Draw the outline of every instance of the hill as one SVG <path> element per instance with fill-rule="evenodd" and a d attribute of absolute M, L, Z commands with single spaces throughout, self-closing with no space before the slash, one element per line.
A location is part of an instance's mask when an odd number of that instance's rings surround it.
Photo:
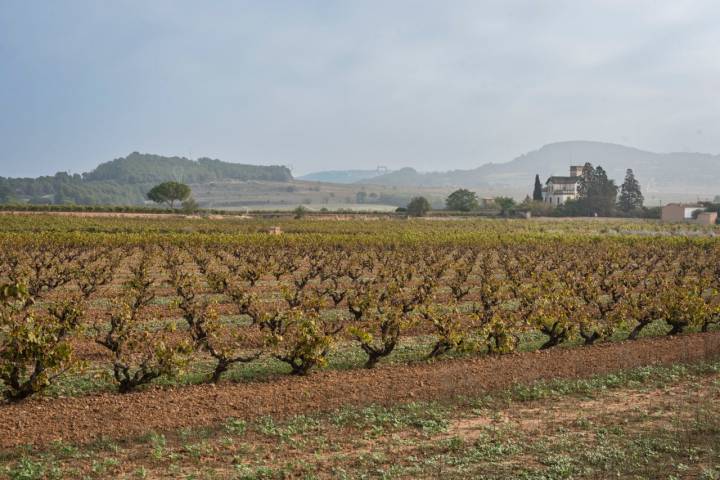
<path fill-rule="evenodd" d="M 101 164 L 91 172 L 71 175 L 62 171 L 53 176 L 46 176 L 35 178 L 0 178 L 0 202 L 9 200 L 26 201 L 33 203 L 116 204 L 140 204 L 146 202 L 145 194 L 153 185 L 165 181 L 173 180 L 191 184 L 201 184 L 217 181 L 261 181 L 288 182 L 292 180 L 292 175 L 286 167 L 278 166 L 261 166 L 231 163 L 207 158 L 202 158 L 195 161 L 181 157 L 168 157 L 134 152 L 126 157 L 120 158 Z"/>
<path fill-rule="evenodd" d="M 277 166 L 261 166 L 230 163 L 208 158 L 201 158 L 195 161 L 182 157 L 168 157 L 134 152 L 126 157 L 113 160 L 102 164 L 93 171 L 82 175 L 85 181 L 112 181 L 122 184 L 155 183 L 171 180 L 187 183 L 201 183 L 219 180 L 246 180 L 289 181 L 293 178 L 287 167 Z"/>
<path fill-rule="evenodd" d="M 407 167 L 395 171 L 363 181 L 362 183 L 391 186 L 414 187 L 451 187 L 464 186 L 471 187 L 488 186 L 480 177 L 471 179 L 467 178 L 468 174 L 474 170 L 457 170 L 445 172 L 435 172 L 423 173 L 419 172 L 413 168 Z"/>
<path fill-rule="evenodd" d="M 315 172 L 298 177 L 298 180 L 331 183 L 347 184 L 363 182 L 365 180 L 379 176 L 377 168 L 372 170 L 336 170 Z"/>
<path fill-rule="evenodd" d="M 505 190 L 509 192 L 530 191 L 535 174 L 539 174 L 543 179 L 553 175 L 567 175 L 569 165 L 582 165 L 587 162 L 604 167 L 611 178 L 621 182 L 627 168 L 632 168 L 647 193 L 658 195 L 691 197 L 714 195 L 720 192 L 720 155 L 697 153 L 655 153 L 615 144 L 586 141 L 572 141 L 549 144 L 506 163 L 489 163 L 474 169 L 443 172 L 419 173 L 412 169 L 404 169 L 364 181 L 377 185 L 418 186 L 446 186 L 474 188 L 483 187 L 494 191 Z"/>

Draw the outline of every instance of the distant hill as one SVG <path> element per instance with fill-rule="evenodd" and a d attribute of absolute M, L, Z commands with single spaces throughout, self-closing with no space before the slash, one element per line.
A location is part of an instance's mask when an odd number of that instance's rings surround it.
<path fill-rule="evenodd" d="M 168 157 L 134 152 L 126 157 L 117 159 L 101 164 L 93 171 L 83 174 L 83 179 L 89 181 L 113 181 L 123 184 L 154 183 L 171 180 L 179 181 L 185 183 L 201 183 L 218 180 L 241 180 L 292 181 L 292 175 L 285 166 L 261 166 L 230 163 L 208 158 L 201 158 L 195 161 L 180 157 Z"/>
<path fill-rule="evenodd" d="M 0 178 L 0 202 L 15 201 L 38 203 L 59 203 L 125 205 L 145 203 L 146 192 L 154 185 L 163 181 L 174 180 L 190 184 L 200 200 L 206 204 L 229 205 L 246 204 L 248 200 L 268 204 L 314 201 L 324 205 L 353 203 L 357 193 L 369 185 L 376 186 L 377 201 L 390 205 L 404 205 L 409 197 L 419 194 L 441 196 L 458 187 L 472 188 L 483 196 L 510 195 L 520 199 L 531 192 L 536 173 L 544 180 L 551 175 L 568 175 L 569 165 L 582 165 L 586 162 L 603 166 L 619 185 L 628 167 L 634 170 L 649 204 L 713 197 L 720 194 L 720 156 L 700 153 L 654 153 L 615 144 L 585 141 L 551 143 L 506 163 L 489 163 L 473 169 L 425 173 L 406 168 L 380 175 L 374 170 L 356 170 L 317 172 L 300 178 L 304 180 L 323 183 L 296 182 L 287 167 L 238 164 L 205 158 L 197 160 L 136 153 L 101 164 L 91 172 L 71 175 L 63 172 L 38 178 Z"/>
<path fill-rule="evenodd" d="M 469 186 L 475 187 L 487 185 L 479 178 L 470 179 L 466 178 L 469 172 L 473 172 L 473 170 L 457 170 L 445 172 L 437 172 L 423 173 L 419 172 L 413 168 L 406 167 L 387 174 L 380 175 L 357 183 L 361 183 L 390 186 L 415 187 L 420 187 Z"/>
<path fill-rule="evenodd" d="M 261 181 L 288 182 L 293 179 L 288 168 L 281 166 L 261 166 L 231 163 L 207 158 L 202 158 L 195 161 L 180 157 L 168 157 L 134 152 L 126 157 L 120 158 L 101 164 L 91 172 L 70 175 L 62 171 L 53 176 L 46 176 L 35 178 L 0 178 L 0 197 L 0 201 L 14 200 L 34 203 L 117 204 L 140 204 L 146 202 L 145 193 L 157 183 L 173 180 L 191 184 L 201 184 L 217 181 Z"/>
<path fill-rule="evenodd" d="M 357 183 L 378 176 L 378 171 L 374 169 L 375 170 L 339 170 L 315 172 L 302 176 L 296 178 L 299 180 L 332 183 L 346 184 Z"/>
<path fill-rule="evenodd" d="M 568 175 L 569 165 L 582 165 L 587 162 L 603 166 L 611 178 L 615 178 L 618 183 L 622 182 L 627 168 L 632 168 L 646 192 L 661 194 L 707 195 L 720 193 L 720 155 L 697 153 L 655 153 L 615 144 L 586 141 L 572 141 L 549 144 L 506 163 L 489 163 L 474 169 L 443 172 L 419 173 L 412 169 L 404 169 L 370 179 L 363 182 L 381 185 L 414 186 L 452 186 L 474 188 L 481 187 L 512 190 L 521 189 L 530 192 L 535 174 L 539 174 L 543 180 L 552 175 Z"/>

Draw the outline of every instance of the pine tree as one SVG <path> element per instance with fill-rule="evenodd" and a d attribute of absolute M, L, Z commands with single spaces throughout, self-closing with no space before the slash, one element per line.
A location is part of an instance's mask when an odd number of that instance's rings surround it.
<path fill-rule="evenodd" d="M 628 169 L 626 172 L 626 176 L 624 182 L 621 187 L 621 191 L 618 203 L 618 208 L 625 212 L 630 212 L 634 210 L 641 209 L 643 206 L 644 200 L 639 183 L 635 177 L 632 169 Z"/>
<path fill-rule="evenodd" d="M 613 180 L 609 180 L 606 172 L 600 165 L 595 169 L 592 187 L 588 196 L 591 200 L 590 205 L 594 215 L 596 213 L 602 216 L 607 216 L 612 214 L 617 200 L 618 192 L 618 188 Z"/>
<path fill-rule="evenodd" d="M 585 215 L 599 215 L 604 216 L 611 215 L 614 209 L 618 189 L 613 180 L 608 179 L 606 171 L 600 166 L 593 168 L 592 164 L 586 163 L 578 183 L 578 192 L 577 211 Z"/>
<path fill-rule="evenodd" d="M 540 181 L 539 175 L 536 174 L 533 195 L 533 200 L 536 201 L 542 202 L 543 198 L 542 185 Z"/>
<path fill-rule="evenodd" d="M 588 189 L 588 197 L 593 197 L 605 195 L 604 194 L 609 181 L 606 171 L 602 167 L 598 165 L 595 169 L 593 174 L 591 183 Z"/>

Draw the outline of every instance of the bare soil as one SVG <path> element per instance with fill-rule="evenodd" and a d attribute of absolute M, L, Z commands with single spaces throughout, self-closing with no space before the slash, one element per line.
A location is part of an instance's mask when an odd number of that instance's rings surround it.
<path fill-rule="evenodd" d="M 685 382 L 646 391 L 619 390 L 603 392 L 599 397 L 583 400 L 571 396 L 558 398 L 536 400 L 528 402 L 512 404 L 512 408 L 489 412 L 485 415 L 472 415 L 454 420 L 447 430 L 440 438 L 460 437 L 469 442 L 475 441 L 483 430 L 490 426 L 500 424 L 511 425 L 515 431 L 522 431 L 525 435 L 539 437 L 559 428 L 570 431 L 578 429 L 577 421 L 623 425 L 625 432 L 637 431 L 636 433 L 653 430 L 670 430 L 679 422 L 690 421 L 692 415 L 698 410 L 692 408 L 691 402 L 717 402 L 720 392 L 712 387 L 717 380 L 717 375 L 713 375 L 693 383 Z M 701 394 L 692 390 L 702 390 Z M 675 415 L 667 415 L 670 410 Z M 634 422 L 627 422 L 631 417 Z"/>
<path fill-rule="evenodd" d="M 185 215 L 181 213 L 151 213 L 129 212 L 97 212 L 61 211 L 1 211 L 0 215 L 48 215 L 57 216 L 80 217 L 94 217 L 117 218 L 192 218 L 192 216 Z"/>
<path fill-rule="evenodd" d="M 720 357 L 720 332 L 596 345 L 590 347 L 521 353 L 502 356 L 440 361 L 436 363 L 382 367 L 375 370 L 337 371 L 320 372 L 304 378 L 291 377 L 237 384 L 204 385 L 152 390 L 125 395 L 109 394 L 59 399 L 39 398 L 15 405 L 0 405 L 0 448 L 7 449 L 29 444 L 41 446 L 54 441 L 85 443 L 104 438 L 126 438 L 153 431 L 165 431 L 185 427 L 199 427 L 217 424 L 231 417 L 248 420 L 267 415 L 281 418 L 309 412 L 331 411 L 345 405 L 362 406 L 373 404 L 387 405 L 418 400 L 440 400 L 475 395 L 521 383 L 553 378 L 578 378 L 654 364 L 691 363 Z"/>

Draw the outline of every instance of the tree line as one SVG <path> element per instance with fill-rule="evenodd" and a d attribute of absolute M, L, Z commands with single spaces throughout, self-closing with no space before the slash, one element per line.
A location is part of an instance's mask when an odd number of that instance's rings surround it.
<path fill-rule="evenodd" d="M 506 216 L 515 211 L 526 211 L 545 216 L 651 216 L 657 213 L 644 207 L 644 199 L 640 185 L 632 169 L 628 169 L 623 183 L 619 188 L 613 180 L 608 178 L 606 171 L 600 166 L 595 167 L 587 162 L 578 181 L 578 197 L 554 208 L 544 202 L 543 188 L 539 175 L 536 175 L 532 197 L 528 196 L 519 204 L 511 197 L 494 197 L 488 207 L 497 209 L 501 215 Z M 445 200 L 446 211 L 471 212 L 481 210 L 481 206 L 477 193 L 465 188 L 453 191 Z M 430 209 L 429 202 L 423 197 L 415 197 L 403 211 L 413 216 L 424 216 Z"/>
<path fill-rule="evenodd" d="M 489 207 L 499 210 L 501 215 L 506 216 L 515 210 L 530 211 L 536 214 L 562 216 L 648 216 L 652 214 L 644 206 L 644 199 L 640 185 L 632 169 L 628 169 L 623 184 L 619 187 L 608 176 L 602 166 L 593 167 L 591 163 L 585 163 L 578 184 L 578 199 L 570 200 L 559 206 L 552 207 L 544 203 L 543 187 L 539 175 L 536 175 L 532 197 L 528 196 L 520 205 L 511 197 L 494 197 Z M 445 200 L 446 211 L 471 212 L 480 210 L 481 206 L 477 193 L 467 189 L 459 189 L 452 192 Z M 411 216 L 424 216 L 430 209 L 429 202 L 423 197 L 415 197 L 404 210 Z"/>
<path fill-rule="evenodd" d="M 558 214 L 569 216 L 612 216 L 616 215 L 627 216 L 641 216 L 645 212 L 644 205 L 644 199 L 639 182 L 636 178 L 632 169 L 627 169 L 623 184 L 618 188 L 614 180 L 608 178 L 606 171 L 600 166 L 594 167 L 589 163 L 585 163 L 578 184 L 578 198 L 574 200 L 568 200 L 562 205 L 558 207 Z"/>
<path fill-rule="evenodd" d="M 477 193 L 467 189 L 458 189 L 451 193 L 445 200 L 445 209 L 449 211 L 462 212 L 467 213 L 480 210 L 482 208 Z M 397 209 L 400 212 L 405 212 L 410 216 L 414 216 L 418 217 L 425 216 L 431 209 L 430 203 L 425 197 L 419 196 L 412 199 L 406 208 Z M 505 216 L 511 213 L 516 204 L 512 197 L 495 197 L 489 201 L 487 207 L 493 209 L 499 209 L 501 215 Z"/>

